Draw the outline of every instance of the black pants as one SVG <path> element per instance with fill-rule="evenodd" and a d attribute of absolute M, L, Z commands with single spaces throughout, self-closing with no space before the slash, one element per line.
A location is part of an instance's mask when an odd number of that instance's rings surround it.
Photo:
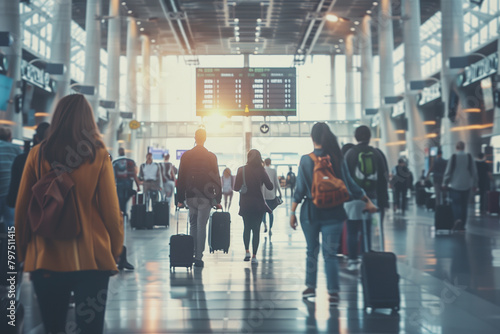
<path fill-rule="evenodd" d="M 125 214 L 127 214 L 127 203 L 129 199 L 130 189 L 132 189 L 132 181 L 130 180 L 125 179 L 121 180 L 119 178 L 116 183 L 117 189 L 117 193 L 119 201 L 120 210 Z"/>
<path fill-rule="evenodd" d="M 252 246 L 253 250 L 253 254 L 256 256 L 260 240 L 260 230 L 261 222 L 263 215 L 262 213 L 250 213 L 252 214 L 243 215 L 244 227 L 244 232 L 243 236 L 245 248 L 247 250 L 249 250 L 250 238 L 250 233 L 253 232 Z"/>
<path fill-rule="evenodd" d="M 407 208 L 407 195 L 408 187 L 394 187 L 394 204 L 397 208 L 401 209 L 404 213 Z"/>
<path fill-rule="evenodd" d="M 489 190 L 489 186 L 479 186 L 480 204 L 480 212 L 487 211 L 488 207 L 488 201 L 487 194 Z"/>
<path fill-rule="evenodd" d="M 75 333 L 86 334 L 98 334 L 103 332 L 105 311 L 108 291 L 109 273 L 101 271 L 57 272 L 47 271 L 37 271 L 32 273 L 31 277 L 37 297 L 44 326 L 47 334 L 54 334 Z M 70 294 L 72 290 L 74 292 L 75 300 L 75 317 L 76 323 L 72 322 L 66 323 Z"/>

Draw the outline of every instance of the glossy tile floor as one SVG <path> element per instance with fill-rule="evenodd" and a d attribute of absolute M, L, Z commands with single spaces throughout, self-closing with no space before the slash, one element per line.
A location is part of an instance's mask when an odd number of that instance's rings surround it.
<path fill-rule="evenodd" d="M 413 206 L 404 217 L 388 213 L 385 225 L 385 249 L 397 253 L 401 295 L 401 310 L 396 315 L 384 310 L 368 313 L 363 310 L 362 290 L 358 273 L 346 271 L 346 261 L 341 258 L 341 304 L 336 308 L 328 308 L 325 277 L 322 269 L 318 277 L 318 296 L 315 303 L 304 303 L 301 298 L 305 277 L 305 241 L 301 230 L 293 231 L 288 226 L 289 199 L 275 211 L 275 220 L 272 237 L 262 231 L 258 266 L 243 261 L 242 222 L 237 213 L 237 195 L 232 208 L 232 236 L 229 254 L 204 252 L 205 268 L 189 270 L 179 268 L 174 272 L 169 269 L 169 237 L 175 230 L 175 217 L 171 218 L 171 227 L 127 232 L 129 259 L 136 267 L 135 271 L 121 273 L 111 279 L 109 299 L 106 314 L 106 333 L 468 333 L 500 333 L 500 222 L 498 216 L 472 217 L 466 234 L 436 235 L 433 230 L 433 213 Z M 26 309 L 24 333 L 43 333 L 37 305 L 29 279 L 26 275 L 22 288 L 22 299 Z M 186 213 L 181 213 L 181 230 L 185 231 Z M 378 229 L 373 234 L 374 249 L 378 248 Z"/>

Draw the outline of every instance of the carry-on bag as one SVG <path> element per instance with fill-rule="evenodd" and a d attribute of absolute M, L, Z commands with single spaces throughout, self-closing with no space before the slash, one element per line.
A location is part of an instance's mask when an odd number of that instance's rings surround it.
<path fill-rule="evenodd" d="M 495 214 L 500 214 L 500 192 L 498 191 L 488 191 L 487 194 L 487 201 L 488 208 L 487 206 L 488 213 L 492 214 L 497 213 Z"/>
<path fill-rule="evenodd" d="M 177 234 L 171 236 L 170 241 L 170 268 L 174 268 L 174 272 L 176 267 L 185 267 L 188 269 L 192 267 L 194 260 L 194 240 L 192 236 L 188 234 L 188 227 L 189 229 L 188 218 L 187 221 L 187 227 L 186 234 L 179 234 L 179 209 L 176 213 L 177 227 Z"/>
<path fill-rule="evenodd" d="M 154 223 L 155 226 L 163 226 L 168 227 L 169 225 L 169 203 L 164 201 L 160 201 L 162 202 L 157 202 L 153 203 Z"/>
<path fill-rule="evenodd" d="M 399 310 L 400 303 L 399 280 L 399 276 L 397 272 L 397 259 L 394 253 L 384 251 L 383 236 L 383 228 L 379 220 L 380 234 L 380 242 L 381 252 L 371 251 L 371 250 L 363 254 L 361 266 L 361 277 L 363 289 L 364 305 L 365 310 L 368 308 L 374 309 L 383 308 L 389 308 L 395 311 Z M 368 249 L 368 237 L 366 229 L 366 225 L 364 222 L 363 227 L 363 237 L 365 249 Z"/>
<path fill-rule="evenodd" d="M 454 221 L 452 209 L 450 205 L 446 199 L 445 204 L 440 205 L 436 205 L 435 209 L 434 220 L 435 231 L 442 230 L 451 230 L 454 225 Z"/>
<path fill-rule="evenodd" d="M 231 221 L 229 212 L 224 212 L 214 211 L 210 218 L 209 225 L 209 241 L 210 253 L 219 250 L 223 250 L 227 255 L 230 244 L 230 225 Z"/>
<path fill-rule="evenodd" d="M 130 224 L 132 228 L 138 229 L 142 229 L 146 228 L 146 205 L 144 204 L 134 204 L 133 206 L 132 204 L 131 215 Z"/>

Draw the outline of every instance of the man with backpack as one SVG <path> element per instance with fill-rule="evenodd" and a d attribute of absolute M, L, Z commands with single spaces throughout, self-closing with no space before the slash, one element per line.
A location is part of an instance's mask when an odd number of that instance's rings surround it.
<path fill-rule="evenodd" d="M 392 173 L 391 185 L 393 190 L 394 200 L 394 213 L 397 213 L 399 211 L 404 215 L 407 208 L 407 197 L 408 189 L 412 187 L 413 180 L 413 176 L 407 165 L 406 159 L 402 158 L 398 158 L 398 164 L 393 168 Z"/>
<path fill-rule="evenodd" d="M 127 203 L 130 198 L 133 194 L 133 181 L 135 181 L 138 191 L 140 191 L 140 184 L 136 174 L 136 165 L 134 160 L 130 159 L 125 156 L 125 148 L 120 147 L 118 151 L 119 157 L 112 162 L 113 167 L 114 171 L 115 179 L 118 195 L 120 208 L 124 215 L 128 217 L 127 210 Z"/>
<path fill-rule="evenodd" d="M 439 149 L 431 167 L 428 172 L 427 177 L 432 173 L 433 175 L 433 182 L 435 193 L 435 202 L 436 206 L 444 204 L 444 199 L 446 196 L 444 191 L 442 187 L 443 179 L 447 164 L 447 160 L 443 159 L 442 155 L 442 151 L 443 150 Z"/>
<path fill-rule="evenodd" d="M 355 131 L 355 137 L 358 143 L 347 151 L 345 158 L 350 174 L 354 181 L 365 191 L 367 196 L 378 206 L 381 214 L 380 219 L 384 217 L 383 213 L 385 208 L 388 207 L 388 169 L 386 159 L 381 151 L 369 145 L 371 137 L 370 129 L 366 126 L 359 126 Z M 363 230 L 363 224 L 365 224 L 367 235 L 368 247 L 371 248 L 371 224 L 372 218 L 371 214 L 362 212 L 366 203 L 359 200 L 355 200 L 344 203 L 344 207 L 350 219 L 347 221 L 348 243 L 348 270 L 356 270 L 358 263 L 358 246 L 359 236 Z"/>
<path fill-rule="evenodd" d="M 141 164 L 139 174 L 139 179 L 143 181 L 144 197 L 144 203 L 149 206 L 149 199 L 153 202 L 157 202 L 157 197 L 152 197 L 155 193 L 161 190 L 162 181 L 161 172 L 160 166 L 156 163 L 153 162 L 153 158 L 152 153 L 147 153 L 146 158 L 146 163 Z"/>
<path fill-rule="evenodd" d="M 175 172 L 173 164 L 170 161 L 169 163 L 170 155 L 168 153 L 164 155 L 164 162 L 160 165 L 163 182 L 163 190 L 162 190 L 164 198 L 166 202 L 170 203 L 175 187 Z"/>
<path fill-rule="evenodd" d="M 291 198 L 295 197 L 294 196 L 294 190 L 296 183 L 296 176 L 292 169 L 291 165 L 289 168 L 289 172 L 287 173 L 286 182 L 286 186 L 290 188 L 291 194 Z M 286 189 L 285 187 L 285 191 L 286 193 Z"/>
<path fill-rule="evenodd" d="M 465 147 L 465 142 L 459 141 L 456 145 L 457 152 L 449 159 L 446 169 L 443 181 L 443 188 L 448 188 L 453 213 L 454 223 L 453 231 L 464 231 L 467 218 L 468 204 L 471 189 L 474 192 L 478 182 L 478 177 L 476 165 L 470 153 L 464 153 Z"/>
<path fill-rule="evenodd" d="M 177 183 L 177 207 L 182 208 L 186 203 L 189 210 L 190 234 L 194 240 L 194 252 L 195 256 L 194 263 L 195 267 L 203 267 L 204 263 L 202 259 L 206 241 L 206 227 L 210 214 L 211 209 L 214 205 L 217 209 L 222 209 L 221 202 L 222 197 L 221 180 L 219 173 L 217 158 L 213 153 L 208 151 L 204 146 L 206 139 L 206 131 L 203 129 L 198 129 L 195 133 L 195 140 L 196 146 L 182 155 L 179 167 Z"/>

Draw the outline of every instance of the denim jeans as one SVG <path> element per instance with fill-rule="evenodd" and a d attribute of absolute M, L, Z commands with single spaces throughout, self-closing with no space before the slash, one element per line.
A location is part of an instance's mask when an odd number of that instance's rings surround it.
<path fill-rule="evenodd" d="M 319 221 L 310 221 L 302 219 L 301 225 L 304 233 L 307 244 L 306 277 L 306 287 L 315 289 L 317 284 L 318 260 L 320 245 L 319 234 L 321 233 L 322 237 L 322 241 L 321 245 L 325 264 L 325 268 L 327 279 L 327 288 L 329 293 L 335 293 L 339 292 L 339 273 L 338 260 L 336 255 L 339 244 L 340 236 L 342 232 L 343 222 L 339 220 Z"/>
<path fill-rule="evenodd" d="M 463 225 L 465 226 L 467 218 L 468 206 L 469 196 L 470 190 L 466 190 L 462 191 L 458 190 L 450 189 L 449 194 L 451 201 L 452 212 L 453 212 L 454 221 L 461 220 Z"/>
<path fill-rule="evenodd" d="M 7 196 L 1 196 L 0 199 L 0 220 L 2 220 L 2 217 L 5 224 L 6 229 L 7 228 L 14 225 L 14 208 L 7 206 L 6 200 Z M 8 231 L 0 231 L 0 232 L 5 233 Z"/>
<path fill-rule="evenodd" d="M 188 206 L 189 210 L 190 234 L 194 239 L 194 243 L 195 249 L 194 251 L 196 260 L 201 260 L 203 256 L 203 252 L 205 248 L 206 240 L 206 227 L 208 220 L 210 216 L 211 206 L 211 202 L 209 199 L 201 197 L 194 197 L 192 198 L 187 198 L 186 202 Z"/>
<path fill-rule="evenodd" d="M 361 247 L 360 249 L 364 252 L 368 252 L 371 247 L 371 221 L 372 223 L 371 215 L 365 214 L 367 217 L 367 219 L 361 220 L 348 220 L 346 224 L 347 224 L 348 244 L 348 258 L 351 260 L 358 260 L 358 248 Z M 367 234 L 368 250 L 365 248 L 363 228 L 363 224 L 365 224 L 367 230 Z M 361 241 L 361 245 L 360 247 L 359 241 Z"/>

